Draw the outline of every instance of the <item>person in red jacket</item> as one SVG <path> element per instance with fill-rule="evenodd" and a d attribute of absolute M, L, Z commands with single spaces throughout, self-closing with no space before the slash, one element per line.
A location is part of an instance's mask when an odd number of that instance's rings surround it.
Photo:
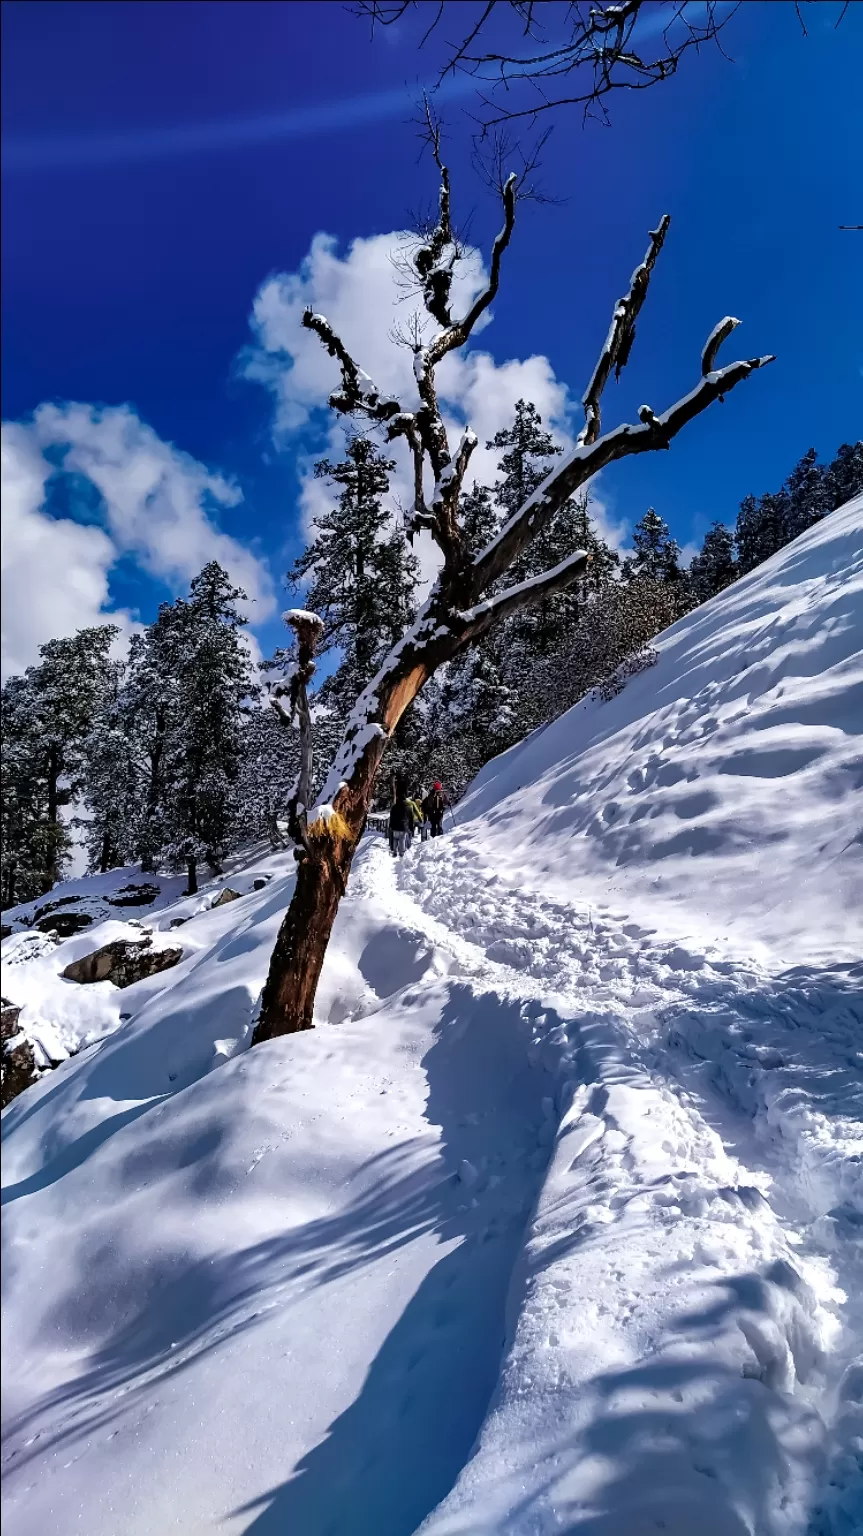
<path fill-rule="evenodd" d="M 442 790 L 442 784 L 435 780 L 431 793 L 424 799 L 422 807 L 424 817 L 429 822 L 432 838 L 441 835 L 443 830 L 443 821 L 446 804 Z"/>

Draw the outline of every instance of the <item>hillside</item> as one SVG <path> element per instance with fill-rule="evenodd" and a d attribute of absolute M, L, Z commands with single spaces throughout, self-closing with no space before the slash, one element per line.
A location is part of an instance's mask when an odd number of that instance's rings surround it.
<path fill-rule="evenodd" d="M 247 1051 L 259 991 L 292 881 L 290 857 L 254 850 L 194 898 L 169 879 L 128 918 L 110 898 L 147 878 L 134 868 L 56 888 L 49 899 L 88 920 L 68 939 L 44 933 L 34 903 L 5 915 L 3 991 L 40 1060 L 63 1060 L 3 1111 L 4 1516 L 11 1536 L 151 1536 L 151 1532 L 269 1536 L 492 1536 L 693 1536 L 849 1536 L 863 1524 L 863 1253 L 861 1038 L 863 498 L 858 498 L 660 638 L 660 661 L 609 703 L 586 701 L 485 768 L 458 809 L 453 830 L 394 866 L 380 837 L 367 835 L 324 969 L 315 1031 Z M 109 942 L 183 950 L 178 962 L 129 986 L 66 980 L 61 971 Z"/>

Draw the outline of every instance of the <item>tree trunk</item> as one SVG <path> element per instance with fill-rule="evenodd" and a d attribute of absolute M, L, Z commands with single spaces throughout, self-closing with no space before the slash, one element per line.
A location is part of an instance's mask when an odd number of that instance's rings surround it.
<path fill-rule="evenodd" d="M 105 874 L 112 866 L 112 849 L 109 836 L 107 832 L 103 836 L 100 857 L 100 873 Z"/>
<path fill-rule="evenodd" d="M 165 710 L 159 709 L 156 714 L 155 729 L 155 738 L 149 754 L 150 762 L 150 769 L 147 799 L 146 824 L 148 827 L 158 808 L 161 791 L 161 767 L 166 727 Z M 148 839 L 149 834 L 145 833 L 141 862 L 142 872 L 155 872 L 156 864 L 155 852 Z"/>
<path fill-rule="evenodd" d="M 56 882 L 58 873 L 57 856 L 57 834 L 59 801 L 58 782 L 60 771 L 59 755 L 56 746 L 53 742 L 49 747 L 47 777 L 48 819 L 51 831 L 49 836 L 48 855 L 45 872 L 46 889 L 50 889 Z"/>
<path fill-rule="evenodd" d="M 312 1028 L 315 997 L 329 940 L 358 839 L 340 839 L 333 851 L 320 860 L 303 855 L 298 865 L 296 888 L 288 912 L 279 932 L 263 994 L 260 1019 L 254 1033 L 253 1043 L 257 1044 L 280 1035 Z"/>
<path fill-rule="evenodd" d="M 187 890 L 182 894 L 187 895 L 193 895 L 198 893 L 197 872 L 197 861 L 195 857 L 190 855 L 187 860 L 188 877 L 187 886 Z"/>

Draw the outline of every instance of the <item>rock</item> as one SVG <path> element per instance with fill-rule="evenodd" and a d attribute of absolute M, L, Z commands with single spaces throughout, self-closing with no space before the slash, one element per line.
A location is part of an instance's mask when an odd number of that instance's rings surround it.
<path fill-rule="evenodd" d="M 5 1041 L 17 1032 L 18 1020 L 21 1011 L 21 1007 L 12 1003 L 4 997 L 0 999 L 0 1029 L 2 1029 L 2 1039 Z"/>
<path fill-rule="evenodd" d="M 67 938 L 74 935 L 93 923 L 93 915 L 85 912 L 58 912 L 35 921 L 35 927 L 41 932 L 54 934 L 61 938 Z"/>
<path fill-rule="evenodd" d="M 62 974 L 64 978 L 80 983 L 89 983 L 108 980 L 121 989 L 178 964 L 184 954 L 181 948 L 153 949 L 149 936 L 139 940 L 121 939 L 108 944 L 88 955 L 67 965 Z"/>
<path fill-rule="evenodd" d="M 0 940 L 4 939 L 12 935 L 12 930 L 11 926 L 4 924 L 0 924 Z"/>
<path fill-rule="evenodd" d="M 240 893 L 226 887 L 222 891 L 215 901 L 211 904 L 212 908 L 217 908 L 235 900 L 239 899 Z"/>
<path fill-rule="evenodd" d="M 259 891 L 265 888 L 269 882 L 271 877 L 258 877 L 254 879 L 253 886 L 253 891 Z"/>
<path fill-rule="evenodd" d="M 21 1008 L 3 997 L 0 1001 L 0 1107 L 4 1107 L 39 1078 L 32 1045 L 19 1030 L 18 1024 Z"/>
<path fill-rule="evenodd" d="M 161 893 L 160 887 L 152 883 L 142 882 L 135 884 L 130 884 L 120 888 L 112 895 L 108 895 L 105 899 L 109 905 L 117 907 L 134 907 L 152 904 Z"/>
<path fill-rule="evenodd" d="M 188 921 L 188 919 L 183 917 L 176 917 L 170 920 L 169 928 L 174 929 L 182 925 Z"/>
<path fill-rule="evenodd" d="M 43 904 L 34 910 L 33 923 L 37 922 L 47 914 L 65 906 L 73 905 L 81 899 L 79 896 L 66 896 Z"/>

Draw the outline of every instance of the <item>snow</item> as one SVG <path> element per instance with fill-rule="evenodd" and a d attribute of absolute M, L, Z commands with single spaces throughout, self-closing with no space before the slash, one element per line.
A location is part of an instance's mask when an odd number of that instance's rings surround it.
<path fill-rule="evenodd" d="M 293 874 L 291 855 L 253 851 L 198 895 L 135 913 L 160 941 L 184 946 L 179 966 L 124 990 L 62 981 L 62 967 L 115 931 L 116 917 L 8 967 L 3 994 L 60 1024 L 83 1047 L 4 1111 L 4 1518 L 11 1536 L 139 1536 L 156 1531 L 353 1536 L 552 1536 L 851 1536 L 863 1525 L 863 1252 L 860 908 L 859 794 L 854 799 L 863 500 L 857 500 L 660 638 L 660 661 L 609 703 L 584 703 L 486 768 L 459 809 L 457 830 L 392 861 L 380 836 L 368 834 L 338 916 L 311 1032 L 245 1050 Z M 3 943 L 3 960 L 34 942 L 18 931 Z M 241 899 L 212 907 L 224 884 Z"/>
<path fill-rule="evenodd" d="M 666 632 L 657 643 L 659 663 L 630 682 L 619 697 L 599 706 L 588 700 L 485 767 L 459 810 L 459 824 L 476 830 L 468 842 L 520 868 L 520 878 L 541 892 L 596 886 L 650 924 L 736 940 L 744 947 L 794 963 L 827 953 L 853 960 L 860 956 L 860 892 L 863 822 L 861 729 L 863 725 L 863 501 L 860 497 Z"/>

